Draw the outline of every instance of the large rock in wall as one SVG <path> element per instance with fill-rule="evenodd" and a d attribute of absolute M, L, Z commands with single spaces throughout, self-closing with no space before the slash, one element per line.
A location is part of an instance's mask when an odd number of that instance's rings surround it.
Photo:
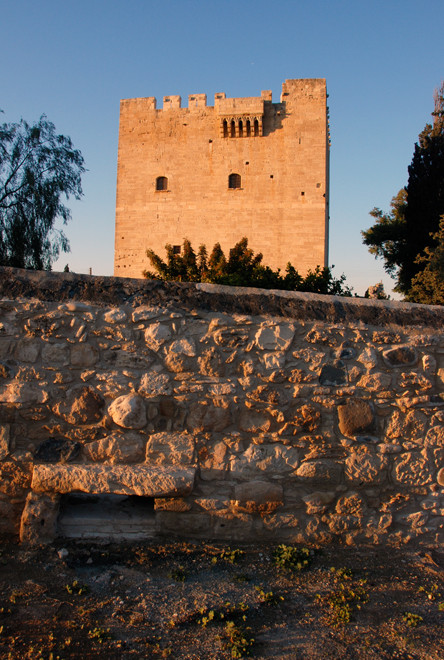
<path fill-rule="evenodd" d="M 201 286 L 184 285 L 184 299 L 160 302 L 158 282 L 149 287 L 141 305 L 133 283 L 109 278 L 101 286 L 110 303 L 115 286 L 118 305 L 82 300 L 55 300 L 59 281 L 61 298 L 68 280 L 75 299 L 95 280 L 42 274 L 40 290 L 36 273 L 6 271 L 37 295 L 46 290 L 47 301 L 36 298 L 1 299 L 0 308 L 0 533 L 21 533 L 23 540 L 47 540 L 55 533 L 60 494 L 74 491 L 146 494 L 154 498 L 158 533 L 244 540 L 267 539 L 320 543 L 339 537 L 349 543 L 365 540 L 392 542 L 421 538 L 435 543 L 441 534 L 444 505 L 444 338 L 436 328 L 442 326 L 444 310 L 430 307 L 282 293 L 282 310 L 278 294 L 206 286 L 204 302 Z M 255 296 L 266 302 L 268 294 L 271 312 L 255 313 Z M 0 271 L 0 283 L 4 288 L 17 286 Z M 319 320 L 319 309 L 330 310 L 330 320 Z M 122 287 L 127 287 L 125 303 L 120 300 Z M 241 311 L 222 311 L 232 306 Z"/>

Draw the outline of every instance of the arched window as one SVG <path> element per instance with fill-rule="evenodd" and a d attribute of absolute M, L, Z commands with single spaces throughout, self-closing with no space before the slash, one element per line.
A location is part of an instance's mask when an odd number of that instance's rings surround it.
<path fill-rule="evenodd" d="M 231 137 L 235 137 L 236 133 L 235 132 L 235 122 L 233 119 L 231 122 Z"/>
<path fill-rule="evenodd" d="M 251 124 L 250 119 L 247 119 L 246 124 L 246 131 L 247 137 L 250 137 L 251 133 Z"/>
<path fill-rule="evenodd" d="M 168 181 L 167 177 L 163 176 L 159 176 L 156 180 L 156 191 L 167 191 L 168 187 Z"/>
<path fill-rule="evenodd" d="M 228 125 L 227 120 L 224 120 L 223 123 L 223 134 L 224 138 L 227 138 L 228 136 Z"/>
<path fill-rule="evenodd" d="M 259 136 L 259 123 L 257 119 L 255 119 L 254 122 L 254 137 Z"/>
<path fill-rule="evenodd" d="M 238 123 L 239 129 L 239 137 L 243 137 L 243 121 L 241 120 L 239 120 L 239 125 Z"/>
<path fill-rule="evenodd" d="M 228 186 L 230 189 L 234 189 L 241 188 L 241 177 L 238 173 L 233 173 L 229 175 L 228 182 Z"/>

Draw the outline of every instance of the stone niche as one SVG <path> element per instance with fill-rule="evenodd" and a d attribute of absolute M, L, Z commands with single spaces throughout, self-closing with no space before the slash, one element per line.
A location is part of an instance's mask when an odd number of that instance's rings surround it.
<path fill-rule="evenodd" d="M 42 464 L 34 467 L 30 492 L 27 497 L 21 520 L 20 531 L 20 541 L 36 544 L 51 542 L 55 537 L 130 541 L 154 538 L 156 534 L 156 524 L 154 508 L 154 498 L 174 498 L 188 495 L 193 489 L 196 469 L 168 469 L 143 465 L 125 466 Z"/>

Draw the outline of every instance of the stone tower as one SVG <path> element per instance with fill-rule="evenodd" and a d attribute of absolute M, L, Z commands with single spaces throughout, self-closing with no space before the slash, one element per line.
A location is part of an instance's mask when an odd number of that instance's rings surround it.
<path fill-rule="evenodd" d="M 143 270 L 151 267 L 145 249 L 150 248 L 164 258 L 164 245 L 170 242 L 179 253 L 184 237 L 189 239 L 196 252 L 200 244 L 205 243 L 209 251 L 217 241 L 226 251 L 244 236 L 248 237 L 250 248 L 264 255 L 263 264 L 284 269 L 289 260 L 302 275 L 311 267 L 328 265 L 329 177 L 329 137 L 326 83 L 324 79 L 290 79 L 283 83 L 280 103 L 273 103 L 271 91 L 263 91 L 260 97 L 226 98 L 225 93 L 215 94 L 214 106 L 208 106 L 205 94 L 189 95 L 187 108 L 182 108 L 180 96 L 163 97 L 163 109 L 156 109 L 155 97 L 121 100 L 118 163 L 114 275 L 141 278 Z"/>

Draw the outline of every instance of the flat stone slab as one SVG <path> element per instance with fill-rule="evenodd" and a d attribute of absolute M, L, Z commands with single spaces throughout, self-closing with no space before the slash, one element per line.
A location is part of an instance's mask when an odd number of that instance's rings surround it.
<path fill-rule="evenodd" d="M 31 487 L 34 492 L 65 494 L 75 492 L 81 492 L 95 494 L 110 494 L 133 495 L 152 497 L 174 497 L 188 495 L 193 489 L 196 470 L 192 468 L 186 469 L 155 467 L 144 465 L 118 466 L 108 465 L 34 465 Z"/>

